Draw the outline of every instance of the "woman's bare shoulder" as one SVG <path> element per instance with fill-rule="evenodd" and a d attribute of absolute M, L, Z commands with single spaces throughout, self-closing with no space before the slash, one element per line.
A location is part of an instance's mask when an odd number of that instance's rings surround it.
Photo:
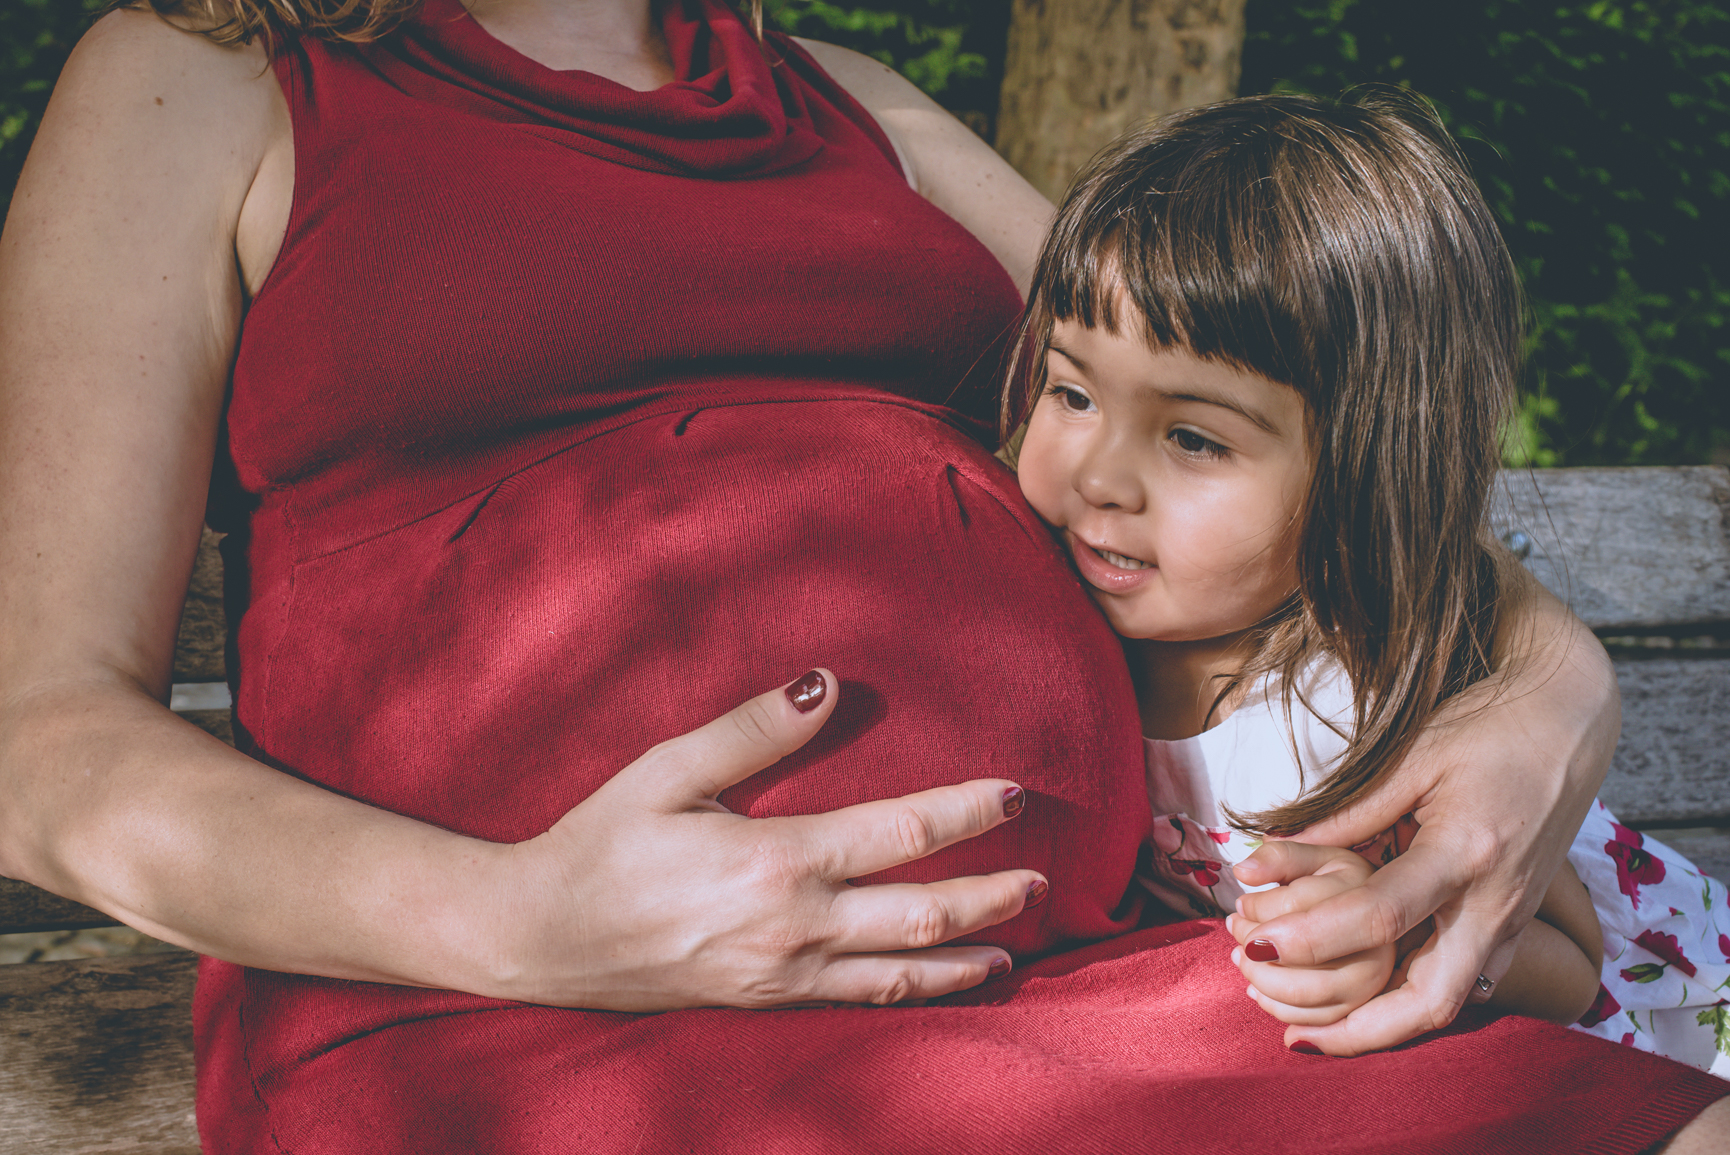
<path fill-rule="evenodd" d="M 121 9 L 99 19 L 76 46 L 60 76 L 14 200 L 14 213 L 28 215 L 32 206 L 51 213 L 72 180 L 88 188 L 129 188 L 140 210 L 205 214 L 208 232 L 235 242 L 249 284 L 261 280 L 280 240 L 292 178 L 292 131 L 281 91 L 263 44 L 221 45 L 145 11 Z"/>
<path fill-rule="evenodd" d="M 142 134 L 156 145 L 175 148 L 185 160 L 225 156 L 240 165 L 256 161 L 271 144 L 278 121 L 273 103 L 281 97 L 263 44 L 225 46 L 173 24 L 150 12 L 122 9 L 100 18 L 77 44 L 59 79 L 44 125 L 49 137 L 115 133 Z"/>
<path fill-rule="evenodd" d="M 876 119 L 898 151 L 915 189 L 974 233 L 999 258 L 1025 295 L 1039 246 L 1053 210 L 1051 204 L 1002 160 L 991 147 L 904 77 L 874 59 L 836 45 L 798 39 L 819 65 Z"/>
<path fill-rule="evenodd" d="M 269 73 L 269 59 L 261 39 L 248 44 L 224 45 L 198 33 L 193 26 L 174 23 L 147 10 L 119 9 L 99 18 L 74 48 L 60 82 L 61 89 L 70 82 L 79 87 L 87 85 L 117 97 L 138 86 L 214 96 L 225 95 L 245 102 L 261 78 Z"/>

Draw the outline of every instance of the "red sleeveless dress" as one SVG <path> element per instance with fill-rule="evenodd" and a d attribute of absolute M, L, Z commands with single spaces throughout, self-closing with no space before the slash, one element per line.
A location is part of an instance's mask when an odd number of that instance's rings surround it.
<path fill-rule="evenodd" d="M 987 775 L 1020 781 L 1030 804 L 1018 821 L 882 877 L 915 881 L 1027 866 L 1050 877 L 1049 900 L 982 937 L 1028 958 L 1127 931 L 1139 912 L 1125 896 L 1148 818 L 1136 709 L 1115 640 L 981 438 L 994 401 L 989 369 L 971 374 L 1017 315 L 1016 291 L 986 249 L 910 189 L 877 126 L 792 42 L 775 38 L 766 57 L 721 0 L 669 0 L 663 22 L 680 80 L 651 94 L 536 65 L 488 36 L 454 0 L 428 0 L 405 28 L 371 47 L 288 40 L 276 62 L 296 134 L 295 199 L 280 257 L 244 321 L 211 520 L 227 531 L 239 740 L 256 758 L 363 801 L 490 841 L 534 837 L 642 752 L 819 663 L 840 674 L 842 704 L 817 741 L 723 797 L 752 816 L 812 812 Z M 1181 1117 L 1192 1091 L 1276 1098 L 1296 1079 L 1326 1136 L 1363 1081 L 1278 1049 L 1278 1029 L 1244 1000 L 1216 924 L 1186 924 L 1047 960 L 949 1005 L 918 1010 L 627 1015 L 523 1006 L 454 993 L 292 976 L 205 961 L 196 1005 L 200 1128 L 210 1152 L 797 1151 L 883 1149 L 1111 1150 Z M 1600 1134 L 1608 1110 L 1655 1135 L 1708 1100 L 1647 1055 L 1615 1068 L 1620 1085 L 1669 1094 L 1669 1115 L 1598 1102 L 1601 1082 L 1573 1075 Z M 1237 1081 L 1209 1055 L 1164 1069 L 1164 1048 L 1199 1031 L 1239 1059 Z M 1494 1076 L 1519 1028 L 1468 1034 Z M 1559 1030 L 1543 1060 L 1560 1071 L 1583 1052 Z"/>

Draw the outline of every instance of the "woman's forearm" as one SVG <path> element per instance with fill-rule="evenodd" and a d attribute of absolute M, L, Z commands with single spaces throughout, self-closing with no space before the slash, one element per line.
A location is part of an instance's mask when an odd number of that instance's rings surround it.
<path fill-rule="evenodd" d="M 1564 604 L 1520 567 L 1511 568 L 1521 587 L 1510 601 L 1497 637 L 1497 673 L 1470 694 L 1460 717 L 1469 724 L 1474 710 L 1483 712 L 1494 730 L 1511 738 L 1529 732 L 1531 746 L 1513 751 L 1512 766 L 1531 765 L 1530 779 L 1554 779 L 1563 812 L 1550 815 L 1544 824 L 1557 862 L 1604 780 L 1621 732 L 1620 697 L 1612 663 L 1594 635 Z M 1530 810 L 1530 803 L 1509 813 L 1518 815 Z"/>
<path fill-rule="evenodd" d="M 161 937 L 228 960 L 275 970 L 430 986 L 546 1004 L 640 1011 L 699 1005 L 770 1006 L 804 1001 L 887 1002 L 946 994 L 1002 973 L 1010 959 L 997 947 L 939 945 L 1013 917 L 1045 894 L 1044 879 L 1026 869 L 897 888 L 855 888 L 847 880 L 889 869 L 990 829 L 1021 811 L 1024 794 L 1010 782 L 984 779 L 806 817 L 754 820 L 726 812 L 715 795 L 805 744 L 833 711 L 836 693 L 796 703 L 784 688 L 758 696 L 705 727 L 650 749 L 542 835 L 512 846 L 482 842 L 355 802 L 244 758 L 119 681 L 0 693 L 0 869 L 88 904 Z"/>
<path fill-rule="evenodd" d="M 496 982 L 487 951 L 487 916 L 498 909 L 499 860 L 508 848 L 473 840 L 356 802 L 252 761 L 169 713 L 118 678 L 110 684 L 59 685 L 15 692 L 0 715 L 0 870 L 104 911 L 157 937 L 238 963 L 336 977 L 486 991 Z"/>

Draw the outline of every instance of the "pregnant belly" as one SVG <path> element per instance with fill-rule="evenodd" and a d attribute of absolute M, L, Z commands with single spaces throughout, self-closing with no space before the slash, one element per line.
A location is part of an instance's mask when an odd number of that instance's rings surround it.
<path fill-rule="evenodd" d="M 866 881 L 921 881 L 1019 866 L 1047 874 L 1050 900 L 980 937 L 1022 954 L 1123 929 L 1123 901 L 1148 816 L 1135 704 L 1116 641 L 1019 495 L 1012 476 L 965 436 L 916 406 L 865 400 L 734 405 L 637 420 L 532 465 L 458 506 L 333 553 L 295 561 L 285 583 L 287 607 L 244 628 L 240 719 L 259 752 L 292 771 L 376 805 L 492 841 L 520 841 L 541 832 L 649 746 L 697 727 L 754 694 L 823 664 L 840 676 L 840 707 L 812 744 L 722 796 L 731 809 L 756 816 L 810 813 L 980 777 L 1012 778 L 1030 795 L 1025 815 L 993 832 Z"/>

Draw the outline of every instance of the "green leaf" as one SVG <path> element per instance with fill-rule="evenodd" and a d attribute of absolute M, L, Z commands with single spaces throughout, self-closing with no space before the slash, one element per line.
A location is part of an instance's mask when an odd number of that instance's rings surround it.
<path fill-rule="evenodd" d="M 1730 1006 L 1721 1003 L 1698 1013 L 1697 1024 L 1713 1028 L 1717 1050 L 1723 1055 L 1730 1056 Z"/>

